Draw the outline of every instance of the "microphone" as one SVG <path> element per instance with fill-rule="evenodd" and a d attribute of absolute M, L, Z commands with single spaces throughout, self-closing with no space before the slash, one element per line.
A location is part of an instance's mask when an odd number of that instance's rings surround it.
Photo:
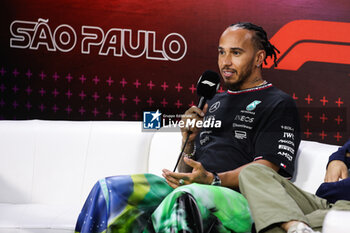
<path fill-rule="evenodd" d="M 206 70 L 200 77 L 197 84 L 197 95 L 200 96 L 200 99 L 197 107 L 203 110 L 206 101 L 212 99 L 216 93 L 220 85 L 220 78 L 219 74 L 213 71 L 209 70 Z M 188 142 L 189 137 L 191 133 L 193 132 L 189 131 L 186 138 L 181 151 L 178 157 L 178 159 L 175 166 L 173 170 L 174 173 L 180 161 L 185 148 Z"/>
<path fill-rule="evenodd" d="M 206 70 L 200 77 L 197 84 L 197 95 L 200 96 L 200 99 L 197 107 L 203 110 L 206 101 L 212 99 L 216 93 L 220 85 L 220 77 L 218 73 L 210 70 Z"/>

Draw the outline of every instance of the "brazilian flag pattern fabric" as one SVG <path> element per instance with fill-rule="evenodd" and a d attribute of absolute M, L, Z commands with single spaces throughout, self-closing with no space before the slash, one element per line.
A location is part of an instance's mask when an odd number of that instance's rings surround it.
<path fill-rule="evenodd" d="M 198 210 L 198 219 L 204 232 L 208 231 L 208 227 L 212 227 L 213 221 L 216 221 L 215 227 L 217 232 L 250 232 L 252 221 L 250 215 L 248 204 L 245 198 L 239 193 L 227 188 L 215 186 L 196 184 L 182 186 L 176 189 L 171 188 L 163 178 L 150 174 L 139 174 L 137 175 L 115 176 L 102 179 L 95 184 L 88 197 L 79 216 L 75 230 L 76 233 L 148 233 L 155 232 L 159 233 L 194 232 L 191 226 L 193 223 L 189 222 L 189 214 L 185 206 L 178 202 L 179 197 L 184 194 L 189 194 L 195 201 L 195 205 Z"/>

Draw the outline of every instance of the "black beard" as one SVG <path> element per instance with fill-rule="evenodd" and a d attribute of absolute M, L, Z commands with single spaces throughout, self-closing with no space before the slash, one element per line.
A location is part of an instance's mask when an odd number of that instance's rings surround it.
<path fill-rule="evenodd" d="M 233 91 L 237 91 L 241 90 L 242 85 L 243 85 L 248 78 L 249 77 L 251 76 L 253 68 L 253 59 L 252 61 L 248 67 L 245 72 L 243 72 L 240 76 L 239 74 L 238 81 L 236 83 L 230 84 L 225 83 L 226 88 L 229 90 Z"/>

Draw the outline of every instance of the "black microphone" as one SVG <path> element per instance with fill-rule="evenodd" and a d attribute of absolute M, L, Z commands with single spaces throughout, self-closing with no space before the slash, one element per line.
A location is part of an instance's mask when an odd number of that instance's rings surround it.
<path fill-rule="evenodd" d="M 201 97 L 200 98 L 198 105 L 198 109 L 199 108 L 203 110 L 206 101 L 212 99 L 216 93 L 220 85 L 220 77 L 218 73 L 210 70 L 206 70 L 201 76 L 198 81 L 197 86 L 197 95 Z"/>
<path fill-rule="evenodd" d="M 197 107 L 203 110 L 206 101 L 212 99 L 216 93 L 220 85 L 220 78 L 219 74 L 213 71 L 209 70 L 206 70 L 200 77 L 197 84 L 197 95 L 200 96 L 200 99 Z M 193 132 L 189 131 L 186 138 L 179 156 L 173 171 L 174 173 L 181 159 L 183 153 L 188 141 L 189 137 L 191 133 Z"/>

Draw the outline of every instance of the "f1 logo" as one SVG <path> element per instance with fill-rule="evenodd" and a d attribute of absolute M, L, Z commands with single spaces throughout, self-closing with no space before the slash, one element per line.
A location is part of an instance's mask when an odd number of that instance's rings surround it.
<path fill-rule="evenodd" d="M 215 85 L 216 84 L 207 80 L 205 80 L 201 83 L 204 84 L 209 85 L 211 87 Z"/>
<path fill-rule="evenodd" d="M 274 69 L 291 70 L 296 71 L 305 63 L 310 61 L 345 64 L 350 64 L 350 45 L 350 23 L 344 22 L 321 21 L 311 20 L 296 20 L 290 22 L 282 27 L 269 41 L 281 52 L 277 56 L 277 62 L 278 66 Z M 271 68 L 274 64 L 273 59 L 269 57 L 267 60 L 267 66 L 264 68 Z"/>

